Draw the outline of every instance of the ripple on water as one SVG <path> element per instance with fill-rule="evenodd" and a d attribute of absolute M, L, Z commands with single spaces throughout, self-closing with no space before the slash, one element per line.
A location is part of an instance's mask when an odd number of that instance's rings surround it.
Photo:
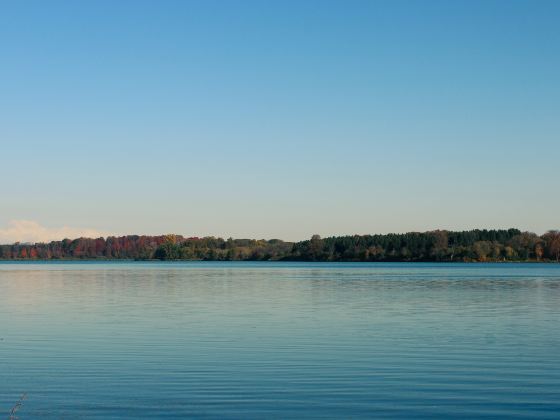
<path fill-rule="evenodd" d="M 450 418 L 557 418 L 560 411 L 560 266 L 552 264 L 417 264 L 191 263 L 166 264 L 138 263 L 0 264 L 0 413 L 6 413 L 24 391 L 29 394 L 20 411 L 21 418 L 283 418 L 291 417 L 338 418 Z"/>

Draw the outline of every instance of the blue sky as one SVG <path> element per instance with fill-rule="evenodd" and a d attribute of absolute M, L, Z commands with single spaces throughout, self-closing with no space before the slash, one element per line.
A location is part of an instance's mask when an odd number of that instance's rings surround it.
<path fill-rule="evenodd" d="M 120 1 L 63 2 L 3 1 L 0 5 L 0 163 L 4 180 L 0 185 L 0 241 L 55 237 L 85 229 L 89 232 L 204 235 L 301 239 L 316 233 L 323 235 L 456 229 L 516 227 L 538 232 L 559 227 L 558 161 L 560 147 L 560 1 L 469 1 Z"/>

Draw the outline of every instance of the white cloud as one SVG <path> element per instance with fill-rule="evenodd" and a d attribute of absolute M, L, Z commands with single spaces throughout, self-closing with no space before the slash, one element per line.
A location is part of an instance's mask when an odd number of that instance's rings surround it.
<path fill-rule="evenodd" d="M 41 242 L 49 242 L 55 240 L 61 240 L 67 238 L 73 239 L 81 237 L 95 238 L 108 236 L 108 233 L 88 228 L 80 228 L 64 226 L 56 228 L 47 227 L 40 225 L 37 221 L 21 220 L 13 220 L 8 223 L 7 228 L 0 228 L 0 244 L 10 244 L 16 242 L 28 242 L 32 243 Z"/>

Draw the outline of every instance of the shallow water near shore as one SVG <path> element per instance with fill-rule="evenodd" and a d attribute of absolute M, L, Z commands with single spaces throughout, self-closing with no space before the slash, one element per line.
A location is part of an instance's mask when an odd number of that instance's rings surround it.
<path fill-rule="evenodd" d="M 450 418 L 558 418 L 560 414 L 560 264 L 306 263 L 187 262 L 183 263 L 101 262 L 25 263 L 4 262 L 0 264 L 0 417 L 6 417 L 23 392 L 28 394 L 18 413 L 20 418 L 114 419 L 121 418 Z"/>

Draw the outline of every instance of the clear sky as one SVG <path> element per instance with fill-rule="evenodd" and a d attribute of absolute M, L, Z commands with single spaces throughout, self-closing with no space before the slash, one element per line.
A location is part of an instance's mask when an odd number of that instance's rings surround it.
<path fill-rule="evenodd" d="M 23 1 L 0 1 L 0 242 L 51 238 L 82 233 L 215 235 L 220 236 L 296 239 L 319 235 L 510 227 L 538 232 L 560 227 L 559 159 L 560 149 L 560 1 L 207 1 Z"/>

